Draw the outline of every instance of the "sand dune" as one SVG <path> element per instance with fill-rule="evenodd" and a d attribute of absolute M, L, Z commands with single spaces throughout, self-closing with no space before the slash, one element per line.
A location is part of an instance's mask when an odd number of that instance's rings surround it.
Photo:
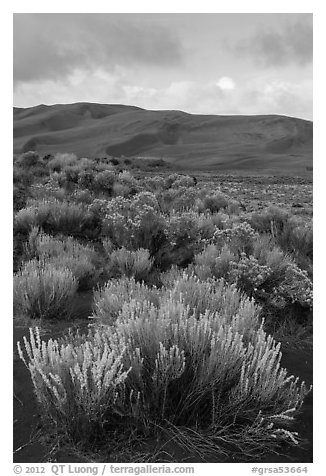
<path fill-rule="evenodd" d="M 184 168 L 221 170 L 222 171 L 234 170 L 263 173 L 278 173 L 298 175 L 306 174 L 312 166 L 312 148 L 313 126 L 311 122 L 295 118 L 274 115 L 248 116 L 226 116 L 189 114 L 179 111 L 151 111 L 132 106 L 85 103 L 51 105 L 41 105 L 29 108 L 14 108 L 14 154 L 29 150 L 37 150 L 42 154 L 58 152 L 74 152 L 80 157 L 85 156 L 94 157 L 110 155 L 115 156 L 146 156 L 163 158 Z"/>

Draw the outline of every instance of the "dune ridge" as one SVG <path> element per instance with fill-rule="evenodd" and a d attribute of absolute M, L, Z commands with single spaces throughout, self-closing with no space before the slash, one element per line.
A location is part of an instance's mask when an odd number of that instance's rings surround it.
<path fill-rule="evenodd" d="M 296 118 L 275 115 L 233 116 L 191 114 L 180 111 L 168 110 L 156 111 L 143 109 L 138 107 L 115 104 L 86 103 L 42 105 L 27 108 L 13 108 L 14 142 L 14 153 L 21 153 L 28 150 L 35 150 L 43 154 L 59 152 L 73 152 L 80 157 L 123 156 L 127 157 L 138 156 L 158 157 L 186 169 L 211 169 L 217 171 L 229 171 L 236 170 L 245 172 L 278 173 L 293 175 L 305 175 L 312 169 L 313 141 L 313 126 L 312 122 Z"/>

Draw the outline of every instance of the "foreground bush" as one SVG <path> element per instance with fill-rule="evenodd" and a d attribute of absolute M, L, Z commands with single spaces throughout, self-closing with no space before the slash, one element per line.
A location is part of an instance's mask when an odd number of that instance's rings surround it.
<path fill-rule="evenodd" d="M 14 287 L 13 291 L 14 303 L 14 315 L 38 319 L 64 319 L 69 317 L 71 309 L 71 300 L 77 290 L 77 282 L 70 271 L 65 268 L 57 268 L 43 261 L 31 260 L 25 264 L 21 270 L 14 275 Z"/>
<path fill-rule="evenodd" d="M 30 342 L 24 339 L 28 362 L 19 343 L 19 351 L 31 373 L 36 394 L 44 415 L 53 420 L 59 430 L 64 432 L 78 444 L 87 445 L 112 440 L 125 442 L 136 430 L 139 438 L 155 437 L 163 428 L 182 445 L 196 447 L 196 453 L 220 455 L 241 453 L 254 458 L 276 448 L 282 441 L 297 444 L 297 434 L 287 429 L 307 393 L 306 387 L 280 367 L 280 345 L 264 332 L 258 321 L 254 327 L 247 314 L 236 314 L 228 321 L 218 313 L 207 311 L 198 318 L 186 305 L 167 296 L 158 307 L 148 302 L 129 301 L 124 304 L 114 325 L 90 330 L 87 336 L 71 335 L 59 341 L 42 342 L 37 330 L 35 337 L 31 330 Z M 239 329 L 247 331 L 245 339 Z"/>

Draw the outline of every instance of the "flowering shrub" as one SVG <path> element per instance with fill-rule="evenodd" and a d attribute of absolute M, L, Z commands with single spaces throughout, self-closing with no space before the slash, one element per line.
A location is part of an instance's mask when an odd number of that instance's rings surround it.
<path fill-rule="evenodd" d="M 118 277 L 122 276 L 133 277 L 139 281 L 147 279 L 153 265 L 153 261 L 150 257 L 148 249 L 139 249 L 135 251 L 128 251 L 125 247 L 114 251 L 110 254 L 108 268 L 110 275 L 114 277 Z"/>
<path fill-rule="evenodd" d="M 63 268 L 56 268 L 51 264 L 44 261 L 31 260 L 25 263 L 21 270 L 14 275 L 14 314 L 39 319 L 64 319 L 69 317 L 71 309 L 71 300 L 77 289 L 77 282 L 70 270 Z"/>
<path fill-rule="evenodd" d="M 157 201 L 154 195 L 148 192 L 142 192 L 133 199 L 126 199 L 122 197 L 117 197 L 107 202 L 106 211 L 106 215 L 103 221 L 103 231 L 112 241 L 116 245 L 125 247 L 130 250 L 135 250 L 139 248 L 145 248 L 149 250 L 152 255 L 159 246 L 164 236 L 164 230 L 165 220 L 158 212 L 157 206 Z"/>
<path fill-rule="evenodd" d="M 151 177 L 146 177 L 146 180 L 144 180 L 143 186 L 149 191 L 154 193 L 158 191 L 160 191 L 159 192 L 163 190 L 165 186 L 165 182 L 163 178 L 163 177 L 158 176 L 155 176 Z"/>
<path fill-rule="evenodd" d="M 245 253 L 241 253 L 240 258 L 238 262 L 231 261 L 231 268 L 228 277 L 229 282 L 233 282 L 234 283 L 249 296 L 255 296 L 258 289 L 260 287 L 264 284 L 269 277 L 271 273 L 271 268 L 265 265 L 260 265 L 255 257 L 251 256 L 247 257 Z"/>
<path fill-rule="evenodd" d="M 227 244 L 231 250 L 235 253 L 240 252 L 251 253 L 253 248 L 253 241 L 257 239 L 259 236 L 247 222 L 241 222 L 243 223 L 233 224 L 232 228 L 220 229 L 216 229 L 216 230 L 211 241 L 220 248 L 226 244 Z"/>
<path fill-rule="evenodd" d="M 147 301 L 152 303 L 158 305 L 160 293 L 155 287 L 150 287 L 142 283 L 136 282 L 134 278 L 123 277 L 117 280 L 110 280 L 101 288 L 94 291 L 93 311 L 94 312 L 92 317 L 105 324 L 112 324 L 116 319 L 124 304 L 130 300 L 135 300 L 140 302 Z"/>
<path fill-rule="evenodd" d="M 42 184 L 36 183 L 32 185 L 30 189 L 30 193 L 34 200 L 38 200 L 38 201 L 46 199 L 52 198 L 56 199 L 60 201 L 64 200 L 66 193 L 64 189 L 59 186 L 58 182 L 50 177 L 46 183 Z"/>
<path fill-rule="evenodd" d="M 299 268 L 294 264 L 288 267 L 285 274 L 285 278 L 278 287 L 274 288 L 274 296 L 276 296 L 276 299 L 284 299 L 285 303 L 298 303 L 302 306 L 312 309 L 313 303 L 313 296 L 312 283 L 308 276 L 307 272 Z"/>
<path fill-rule="evenodd" d="M 126 438 L 126 431 L 156 435 L 162 426 L 168 431 L 194 432 L 205 441 L 205 451 L 218 453 L 238 450 L 255 457 L 285 441 L 294 444 L 298 442 L 296 433 L 287 429 L 309 389 L 280 367 L 280 345 L 263 331 L 261 324 L 248 318 L 248 313 L 236 314 L 227 321 L 217 312 L 207 311 L 198 319 L 183 302 L 177 301 L 171 296 L 161 300 L 158 307 L 146 301 L 130 300 L 124 304 L 113 326 L 91 329 L 87 336 L 69 336 L 59 341 L 42 342 L 38 333 L 31 332 L 30 341 L 24 340 L 28 363 L 19 343 L 18 348 L 21 357 L 30 371 L 38 400 L 44 413 L 49 416 L 78 443 L 87 444 L 95 432 L 100 432 L 100 441 L 112 432 L 117 436 L 121 427 Z"/>
<path fill-rule="evenodd" d="M 254 255 L 246 255 L 246 253 L 234 254 L 226 244 L 221 250 L 213 245 L 208 245 L 202 252 L 195 256 L 195 272 L 201 279 L 216 278 L 225 278 L 227 282 L 233 283 L 250 297 L 254 297 L 258 302 L 268 307 L 284 308 L 288 304 L 298 303 L 305 307 L 312 307 L 312 283 L 305 271 L 300 270 L 295 263 L 280 250 L 274 247 L 270 249 L 262 247 L 262 242 L 258 239 L 258 244 L 254 244 Z"/>
<path fill-rule="evenodd" d="M 200 235 L 197 218 L 196 214 L 192 212 L 186 212 L 182 214 L 171 214 L 167 222 L 166 234 L 169 241 L 172 246 L 180 247 L 185 246 L 191 246 L 195 247 L 196 243 L 200 240 Z"/>
<path fill-rule="evenodd" d="M 107 340 L 100 331 L 88 339 L 75 344 L 63 343 L 51 339 L 47 342 L 41 342 L 39 328 L 33 332 L 30 328 L 30 343 L 24 336 L 24 346 L 29 362 L 26 361 L 20 343 L 18 343 L 18 350 L 21 358 L 30 372 L 37 399 L 45 415 L 67 432 L 70 438 L 77 442 L 82 441 L 87 442 L 106 426 L 108 413 L 112 412 L 111 425 L 117 418 L 113 410 L 119 411 L 119 402 L 123 400 L 124 384 L 130 370 L 123 370 L 122 362 L 124 350 L 123 346 L 118 347 L 109 345 Z"/>

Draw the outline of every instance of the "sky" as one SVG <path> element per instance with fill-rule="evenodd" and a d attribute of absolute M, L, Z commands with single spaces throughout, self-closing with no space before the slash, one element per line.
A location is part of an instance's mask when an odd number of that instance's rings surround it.
<path fill-rule="evenodd" d="M 134 105 L 148 109 L 174 109 L 203 114 L 281 114 L 312 120 L 312 99 L 313 15 L 304 13 L 127 13 L 121 14 L 69 13 L 14 13 L 13 59 L 14 69 L 14 106 L 26 107 L 42 104 L 85 102 L 113 103 Z"/>

